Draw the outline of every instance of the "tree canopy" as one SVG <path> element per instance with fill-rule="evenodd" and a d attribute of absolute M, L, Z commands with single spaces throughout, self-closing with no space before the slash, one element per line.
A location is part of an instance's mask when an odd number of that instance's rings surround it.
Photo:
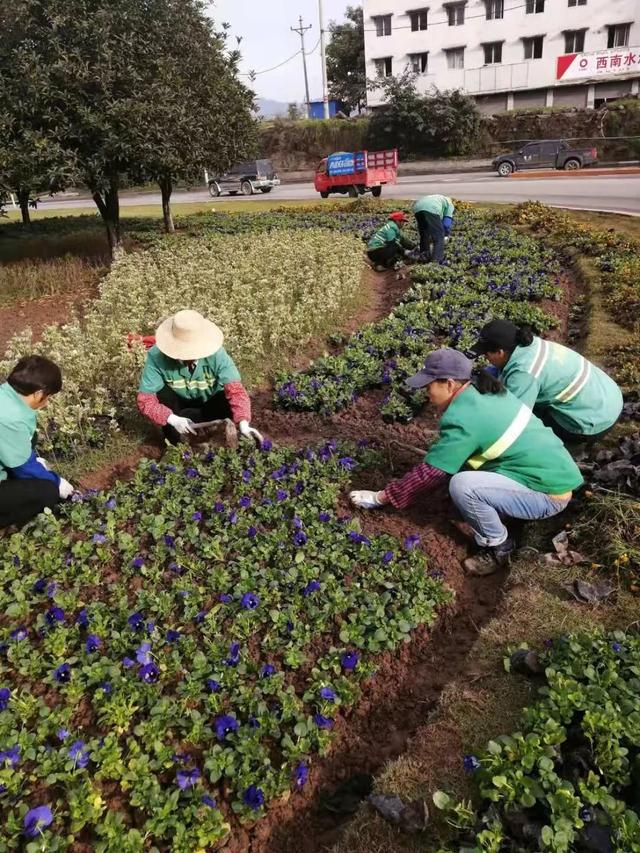
<path fill-rule="evenodd" d="M 343 101 L 350 110 L 361 110 L 366 103 L 366 76 L 363 11 L 361 7 L 348 6 L 345 13 L 346 21 L 342 23 L 330 22 L 329 29 L 331 38 L 326 50 L 329 91 L 330 97 Z"/>

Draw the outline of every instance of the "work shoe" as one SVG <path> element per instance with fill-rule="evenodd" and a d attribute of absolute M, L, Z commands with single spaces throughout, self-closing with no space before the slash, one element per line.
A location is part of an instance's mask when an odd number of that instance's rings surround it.
<path fill-rule="evenodd" d="M 463 565 L 467 573 L 471 575 L 481 577 L 491 575 L 500 568 L 509 564 L 511 555 L 515 552 L 515 541 L 509 536 L 505 542 L 497 546 L 493 547 L 482 548 L 475 556 L 465 559 Z"/>

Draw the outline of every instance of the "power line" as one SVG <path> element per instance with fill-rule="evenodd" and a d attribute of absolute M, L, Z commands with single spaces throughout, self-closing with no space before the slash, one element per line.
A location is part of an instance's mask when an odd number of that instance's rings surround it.
<path fill-rule="evenodd" d="M 243 72 L 238 76 L 246 76 L 252 79 L 263 74 L 276 70 L 281 67 L 290 62 L 300 55 L 301 51 L 300 49 L 287 59 L 272 67 L 258 71 Z M 304 51 L 307 57 L 312 55 L 318 48 L 320 41 L 319 40 L 311 51 Z"/>

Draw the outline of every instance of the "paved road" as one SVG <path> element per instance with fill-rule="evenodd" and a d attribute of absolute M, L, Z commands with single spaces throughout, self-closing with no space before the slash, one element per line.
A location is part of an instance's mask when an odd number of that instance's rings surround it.
<path fill-rule="evenodd" d="M 414 199 L 430 192 L 441 192 L 460 199 L 477 202 L 519 202 L 534 199 L 550 205 L 570 208 L 600 210 L 640 215 L 640 175 L 592 176 L 565 176 L 554 178 L 503 179 L 481 173 L 458 173 L 442 175 L 402 176 L 395 187 L 386 187 L 383 191 L 384 198 Z M 260 194 L 249 198 L 237 197 L 247 201 L 265 199 L 274 200 L 320 200 L 310 183 L 283 184 L 268 196 Z M 234 197 L 226 196 L 211 200 L 206 189 L 193 192 L 175 192 L 173 202 L 208 202 L 220 209 Z M 72 197 L 41 200 L 41 209 L 58 209 L 83 207 L 96 208 L 91 200 Z M 139 193 L 121 197 L 121 206 L 160 205 L 160 195 L 155 193 Z"/>

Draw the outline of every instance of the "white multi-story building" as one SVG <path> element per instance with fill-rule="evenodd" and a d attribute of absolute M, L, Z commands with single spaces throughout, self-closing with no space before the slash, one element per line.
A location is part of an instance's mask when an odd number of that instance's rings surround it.
<path fill-rule="evenodd" d="M 609 99 L 638 95 L 640 78 L 640 0 L 434 0 L 363 0 L 367 77 L 399 75 L 408 67 L 416 72 L 419 91 L 461 89 L 475 98 L 481 110 L 491 112 L 523 107 L 552 106 L 594 107 Z M 380 90 L 369 88 L 368 105 L 375 108 L 383 102 Z"/>

